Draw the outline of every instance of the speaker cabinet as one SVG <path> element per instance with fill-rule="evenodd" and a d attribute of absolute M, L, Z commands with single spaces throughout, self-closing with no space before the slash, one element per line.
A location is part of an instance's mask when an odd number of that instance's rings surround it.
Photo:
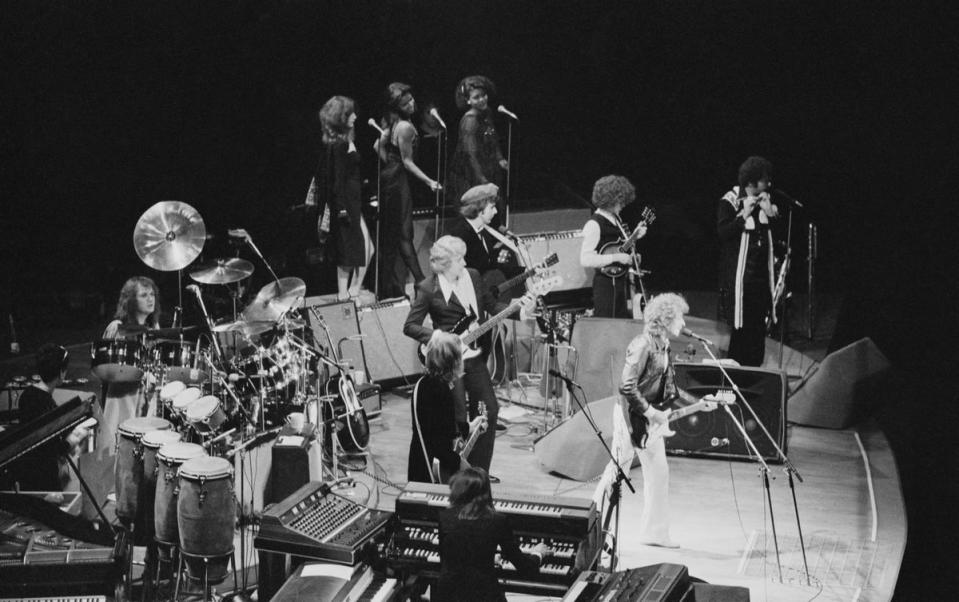
<path fill-rule="evenodd" d="M 363 343 L 368 370 L 369 381 L 379 383 L 401 379 L 407 380 L 417 376 L 424 371 L 416 352 L 419 343 L 403 334 L 403 327 L 410 308 L 410 302 L 405 300 L 394 303 L 383 303 L 361 308 L 357 313 L 360 331 L 363 335 Z"/>
<path fill-rule="evenodd" d="M 263 496 L 265 505 L 280 502 L 309 482 L 323 479 L 322 468 L 322 452 L 320 442 L 312 437 L 298 436 L 289 426 L 285 426 L 273 446 L 270 474 Z"/>
<path fill-rule="evenodd" d="M 705 583 L 693 583 L 682 602 L 750 602 L 750 592 L 748 588 L 737 586 L 716 585 Z"/>
<path fill-rule="evenodd" d="M 802 387 L 789 398 L 790 420 L 798 424 L 837 429 L 847 428 L 856 422 L 868 409 L 868 403 L 877 386 L 890 366 L 887 359 L 869 338 L 863 338 L 828 355 Z"/>
<path fill-rule="evenodd" d="M 331 355 L 330 344 L 332 340 L 333 351 L 354 370 L 362 370 L 369 375 L 365 351 L 365 345 L 361 334 L 356 307 L 352 301 L 347 301 L 324 304 L 316 304 L 317 298 L 307 298 L 305 301 L 306 313 L 309 319 L 315 345 Z M 318 320 L 317 315 L 321 316 L 329 331 L 329 338 Z"/>
<path fill-rule="evenodd" d="M 577 481 L 587 481 L 600 475 L 610 459 L 582 412 L 578 412 L 534 442 L 534 454 L 537 459 L 547 470 Z M 612 415 L 617 397 L 609 397 L 588 404 L 588 410 L 598 427 L 602 430 L 606 444 L 610 445 L 612 438 Z"/>
<path fill-rule="evenodd" d="M 593 269 L 581 267 L 579 260 L 583 237 L 582 230 L 570 230 L 561 232 L 527 234 L 519 236 L 520 240 L 525 244 L 531 259 L 534 263 L 540 261 L 551 253 L 557 253 L 559 262 L 547 270 L 551 273 L 561 276 L 563 282 L 554 290 L 565 290 L 592 287 Z"/>
<path fill-rule="evenodd" d="M 676 421 L 670 426 L 677 434 L 665 439 L 667 453 L 702 457 L 748 459 L 751 454 L 738 428 L 723 407 L 709 412 L 699 412 Z M 786 380 L 784 372 L 770 369 L 738 367 L 724 367 L 779 447 L 786 452 L 785 427 L 786 423 L 785 402 Z M 719 391 L 732 391 L 731 385 L 719 367 L 714 365 L 675 362 L 676 385 L 698 398 Z M 770 462 L 782 462 L 781 457 L 749 411 L 740 405 L 738 398 L 735 405 L 727 406 L 745 428 L 747 433 L 763 458 Z"/>

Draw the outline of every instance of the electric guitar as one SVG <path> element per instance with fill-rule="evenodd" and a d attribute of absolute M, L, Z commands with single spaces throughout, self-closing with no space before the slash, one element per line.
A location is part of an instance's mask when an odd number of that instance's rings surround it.
<path fill-rule="evenodd" d="M 498 298 L 504 291 L 508 291 L 537 273 L 537 270 L 548 268 L 558 263 L 558 257 L 557 253 L 552 253 L 540 262 L 528 268 L 521 273 L 507 280 L 495 281 L 502 277 L 502 273 L 498 270 L 492 270 L 483 276 L 484 283 L 492 290 L 494 297 Z M 491 279 L 486 277 L 491 275 Z"/>
<path fill-rule="evenodd" d="M 478 407 L 478 414 L 469 424 L 470 435 L 464 444 L 457 450 L 456 450 L 461 459 L 465 460 L 471 452 L 480 436 L 485 433 L 488 427 L 488 422 L 485 402 L 479 402 Z M 433 457 L 432 466 L 432 471 L 433 481 L 437 483 L 446 483 L 452 475 L 442 468 L 438 459 Z"/>
<path fill-rule="evenodd" d="M 656 219 L 655 212 L 649 207 L 645 207 L 642 213 L 642 219 L 630 235 L 624 240 L 622 239 L 603 245 L 599 252 L 602 255 L 608 255 L 620 253 L 631 253 L 644 227 L 651 225 Z M 603 274 L 613 279 L 623 276 L 631 266 L 619 263 L 614 263 L 599 268 Z"/>
<path fill-rule="evenodd" d="M 521 307 L 531 308 L 535 302 L 535 298 L 545 294 L 560 284 L 562 280 L 558 275 L 547 279 L 531 282 L 528 291 L 520 298 L 514 301 L 503 310 L 489 319 L 481 325 L 476 322 L 477 318 L 472 311 L 454 324 L 448 332 L 460 336 L 462 347 L 462 356 L 464 360 L 476 357 L 483 353 L 483 349 L 477 344 L 477 340 Z M 417 350 L 419 359 L 425 366 L 426 360 L 426 344 L 421 344 Z"/>
<path fill-rule="evenodd" d="M 661 437 L 670 437 L 676 433 L 669 428 L 670 423 L 699 412 L 710 412 L 722 405 L 735 405 L 736 401 L 735 394 L 730 391 L 722 391 L 715 394 L 709 394 L 691 405 L 675 409 L 668 409 L 663 412 L 667 414 L 667 422 L 663 424 L 658 424 L 648 430 L 646 440 L 646 444 Z"/>

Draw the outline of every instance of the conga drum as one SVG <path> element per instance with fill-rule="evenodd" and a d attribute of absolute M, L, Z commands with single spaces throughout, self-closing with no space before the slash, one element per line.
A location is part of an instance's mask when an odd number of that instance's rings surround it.
<path fill-rule="evenodd" d="M 117 439 L 117 451 L 115 471 L 116 517 L 131 523 L 137 518 L 138 509 L 141 513 L 144 509 L 139 506 L 141 499 L 141 483 L 144 478 L 142 437 L 151 431 L 170 431 L 173 425 L 165 419 L 153 417 L 138 417 L 125 420 L 119 425 Z"/>
<path fill-rule="evenodd" d="M 212 434 L 217 432 L 223 424 L 227 421 L 228 417 L 222 406 L 219 398 L 213 395 L 208 395 L 199 398 L 190 404 L 186 410 L 186 417 L 188 422 L 198 433 L 207 434 Z"/>
<path fill-rule="evenodd" d="M 236 518 L 236 509 L 233 485 L 233 467 L 227 459 L 206 456 L 192 459 L 184 463 L 179 470 L 180 492 L 177 502 L 177 512 L 181 551 L 187 563 L 188 573 L 195 579 L 201 579 L 205 577 L 209 583 L 218 583 L 224 580 L 233 548 L 234 526 Z"/>
<path fill-rule="evenodd" d="M 160 448 L 167 444 L 180 441 L 181 434 L 172 430 L 163 430 L 161 431 L 153 431 L 145 434 L 142 439 L 143 455 L 143 480 L 141 486 L 144 492 L 142 496 L 145 511 L 144 522 L 151 538 L 154 534 L 155 524 L 155 498 L 157 478 L 159 470 L 157 455 Z"/>
<path fill-rule="evenodd" d="M 174 442 L 162 446 L 157 453 L 157 462 L 158 468 L 154 514 L 155 538 L 162 543 L 171 544 L 177 544 L 179 537 L 177 518 L 177 499 L 179 491 L 178 480 L 178 471 L 183 462 L 207 455 L 202 445 L 182 442 Z"/>

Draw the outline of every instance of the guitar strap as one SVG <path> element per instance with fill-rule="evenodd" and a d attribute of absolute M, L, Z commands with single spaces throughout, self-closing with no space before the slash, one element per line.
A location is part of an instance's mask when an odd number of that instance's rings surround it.
<path fill-rule="evenodd" d="M 413 418 L 416 424 L 417 432 L 421 447 L 425 464 L 432 483 L 436 484 L 437 482 L 432 470 L 432 463 L 427 450 L 423 436 L 423 432 L 420 426 L 418 410 L 418 392 L 420 384 L 425 377 L 422 377 L 414 387 L 412 399 L 413 407 Z"/>

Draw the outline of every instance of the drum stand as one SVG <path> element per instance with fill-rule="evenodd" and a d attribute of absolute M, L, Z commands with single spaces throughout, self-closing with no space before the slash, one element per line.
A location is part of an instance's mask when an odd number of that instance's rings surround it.
<path fill-rule="evenodd" d="M 236 566 L 233 548 L 226 554 L 211 556 L 191 554 L 180 550 L 177 568 L 177 574 L 172 601 L 176 602 L 179 598 L 180 585 L 184 570 L 184 560 L 202 561 L 203 570 L 202 578 L 198 577 L 192 579 L 202 582 L 203 586 L 203 600 L 205 601 L 213 599 L 211 595 L 212 591 L 211 585 L 209 581 L 209 565 L 210 561 L 219 559 L 228 558 L 229 565 L 232 569 L 235 585 L 237 582 L 237 577 Z M 189 567 L 186 567 L 186 579 L 187 584 L 191 578 L 189 574 Z M 223 580 L 216 582 L 219 583 L 226 579 L 225 575 Z"/>

